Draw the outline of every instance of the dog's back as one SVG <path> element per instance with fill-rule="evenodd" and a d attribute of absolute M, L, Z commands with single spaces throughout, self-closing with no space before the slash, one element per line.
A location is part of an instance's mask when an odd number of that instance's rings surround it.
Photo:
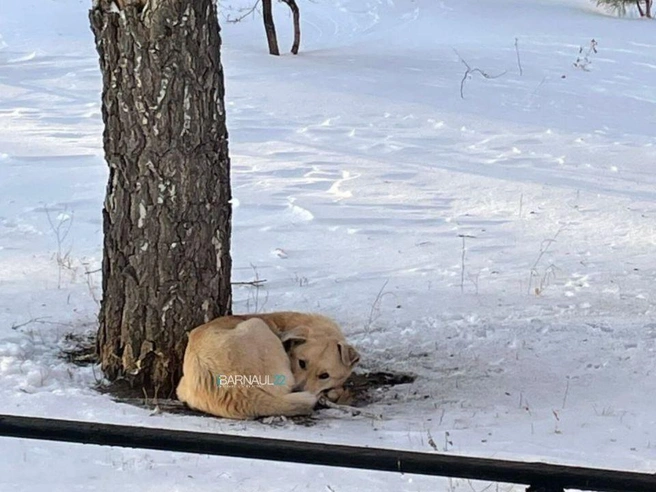
<path fill-rule="evenodd" d="M 233 328 L 243 321 L 255 318 L 263 320 L 274 333 L 280 334 L 299 326 L 305 326 L 309 328 L 312 337 L 317 338 L 323 337 L 344 340 L 345 338 L 339 326 L 331 319 L 323 315 L 312 313 L 306 313 L 290 311 L 239 315 L 231 315 L 218 318 L 212 322 L 225 329 Z"/>
<path fill-rule="evenodd" d="M 292 416 L 311 413 L 317 398 L 309 392 L 292 393 L 294 382 L 289 360 L 280 340 L 263 320 L 252 318 L 229 327 L 222 322 L 210 322 L 191 331 L 183 365 L 183 376 L 177 388 L 178 398 L 192 408 L 222 417 L 243 419 L 274 415 Z M 255 384 L 244 384 L 243 378 L 255 378 Z"/>

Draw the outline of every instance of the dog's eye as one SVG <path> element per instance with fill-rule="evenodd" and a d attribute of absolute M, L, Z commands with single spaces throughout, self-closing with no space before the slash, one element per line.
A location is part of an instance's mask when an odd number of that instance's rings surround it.
<path fill-rule="evenodd" d="M 306 367 L 306 362 L 304 360 L 300 360 L 299 358 L 299 365 L 301 369 L 305 369 Z"/>
<path fill-rule="evenodd" d="M 321 374 L 317 377 L 320 379 L 324 380 L 329 378 L 329 374 L 325 372 Z"/>

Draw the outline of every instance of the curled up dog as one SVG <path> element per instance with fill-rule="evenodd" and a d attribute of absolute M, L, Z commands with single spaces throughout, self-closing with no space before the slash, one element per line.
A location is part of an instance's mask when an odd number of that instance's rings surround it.
<path fill-rule="evenodd" d="M 244 419 L 276 415 L 290 416 L 311 414 L 319 396 L 325 395 L 333 401 L 339 401 L 344 395 L 343 385 L 360 358 L 357 351 L 346 342 L 338 326 L 330 319 L 319 315 L 288 312 L 255 315 L 229 316 L 216 319 L 191 331 L 183 363 L 183 376 L 177 388 L 178 398 L 192 408 L 221 417 Z"/>

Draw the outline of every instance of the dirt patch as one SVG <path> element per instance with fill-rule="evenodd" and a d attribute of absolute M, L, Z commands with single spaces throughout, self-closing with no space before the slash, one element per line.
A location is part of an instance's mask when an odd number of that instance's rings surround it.
<path fill-rule="evenodd" d="M 372 403 L 375 399 L 373 394 L 374 390 L 381 389 L 386 389 L 396 385 L 405 384 L 409 384 L 415 381 L 416 376 L 410 374 L 386 372 L 368 372 L 366 373 L 354 373 L 345 384 L 346 388 L 349 389 L 353 397 L 353 406 L 360 407 Z"/>
<path fill-rule="evenodd" d="M 113 382 L 98 385 L 97 390 L 101 393 L 110 395 L 114 401 L 129 404 L 150 410 L 154 413 L 166 413 L 212 417 L 212 416 L 191 409 L 178 400 L 169 398 L 156 398 L 151 394 L 144 394 L 143 389 L 130 386 L 128 380 L 119 380 Z M 411 374 L 397 373 L 380 371 L 370 372 L 353 373 L 345 385 L 352 397 L 351 406 L 361 408 L 375 401 L 378 390 L 385 390 L 399 384 L 409 384 L 415 381 L 416 376 Z M 70 363 L 82 366 L 98 363 L 94 336 L 69 334 L 65 338 L 65 344 L 60 357 Z M 312 425 L 318 421 L 318 417 L 296 417 L 289 420 L 302 425 Z M 275 419 L 268 418 L 262 420 L 268 423 L 276 423 Z"/>
<path fill-rule="evenodd" d="M 99 386 L 98 390 L 102 393 L 110 395 L 114 401 L 129 404 L 150 410 L 155 414 L 165 413 L 200 416 L 213 418 L 212 416 L 191 409 L 178 400 L 170 399 L 153 398 L 152 395 L 144 395 L 140 389 L 131 387 L 126 380 L 118 380 L 108 384 Z M 374 391 L 380 389 L 386 389 L 399 384 L 408 384 L 414 382 L 416 376 L 409 374 L 385 372 L 369 372 L 365 373 L 354 373 L 345 385 L 352 394 L 353 400 L 352 406 L 361 408 L 375 401 Z M 265 418 L 260 420 L 269 424 L 275 424 L 289 420 L 297 424 L 311 426 L 321 420 L 315 416 L 295 417 L 288 419 Z"/>
<path fill-rule="evenodd" d="M 68 362 L 79 366 L 83 366 L 95 364 L 99 363 L 96 351 L 96 339 L 94 334 L 82 335 L 69 333 L 64 336 L 64 346 L 61 352 L 60 357 Z"/>

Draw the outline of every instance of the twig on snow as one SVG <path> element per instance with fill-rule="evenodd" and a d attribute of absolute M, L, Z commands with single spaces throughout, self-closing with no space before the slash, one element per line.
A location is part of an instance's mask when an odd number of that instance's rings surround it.
<path fill-rule="evenodd" d="M 521 62 L 519 50 L 518 45 L 518 39 L 516 36 L 515 41 L 515 47 L 517 59 L 517 62 L 519 70 L 520 76 L 523 76 L 523 70 Z"/>
<path fill-rule="evenodd" d="M 357 408 L 345 405 L 339 405 L 329 400 L 323 395 L 318 401 L 320 405 L 324 406 L 331 409 L 335 409 L 348 414 L 352 416 L 361 416 L 377 420 L 382 420 L 382 415 L 378 414 L 374 414 L 369 412 L 363 411 Z"/>
<path fill-rule="evenodd" d="M 257 279 L 255 280 L 249 281 L 231 282 L 233 286 L 234 285 L 247 285 L 257 287 L 259 287 L 268 281 L 265 279 Z"/>
<path fill-rule="evenodd" d="M 46 317 L 40 317 L 32 318 L 29 320 L 25 322 L 18 324 L 12 324 L 11 329 L 16 330 L 19 328 L 26 326 L 30 324 L 43 322 L 44 320 L 52 318 L 49 316 Z"/>
<path fill-rule="evenodd" d="M 475 73 L 479 73 L 483 77 L 487 79 L 495 79 L 500 77 L 506 74 L 506 71 L 496 75 L 491 75 L 484 71 L 476 67 L 472 68 L 462 57 L 458 52 L 458 51 L 454 49 L 455 54 L 459 57 L 460 61 L 466 66 L 466 70 L 461 81 L 460 88 L 460 94 L 462 99 L 464 99 L 464 85 L 467 79 L 471 77 L 471 74 Z"/>

